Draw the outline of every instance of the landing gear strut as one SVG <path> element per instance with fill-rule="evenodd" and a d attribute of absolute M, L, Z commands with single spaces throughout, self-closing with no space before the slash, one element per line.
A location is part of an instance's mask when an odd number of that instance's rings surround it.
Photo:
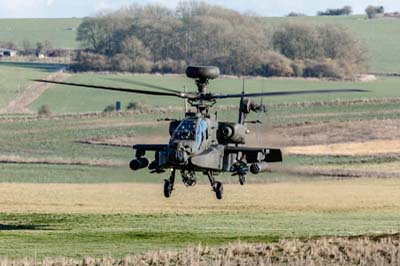
<path fill-rule="evenodd" d="M 209 179 L 210 183 L 212 187 L 212 190 L 215 192 L 216 196 L 217 199 L 221 200 L 223 196 L 223 184 L 220 182 L 215 180 L 214 176 L 212 172 L 213 171 L 207 171 L 206 173 Z"/>
<path fill-rule="evenodd" d="M 246 179 L 245 175 L 239 175 L 239 181 L 240 185 L 244 186 L 243 185 L 245 184 L 246 180 Z"/>
<path fill-rule="evenodd" d="M 168 198 L 171 196 L 172 192 L 174 189 L 175 175 L 176 171 L 177 170 L 173 169 L 169 178 L 164 180 L 164 195 L 167 199 Z"/>

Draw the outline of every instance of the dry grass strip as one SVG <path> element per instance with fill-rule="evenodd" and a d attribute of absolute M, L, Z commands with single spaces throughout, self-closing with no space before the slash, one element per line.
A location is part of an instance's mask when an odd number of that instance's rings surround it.
<path fill-rule="evenodd" d="M 109 160 L 84 160 L 64 159 L 60 158 L 46 159 L 24 158 L 17 156 L 0 156 L 0 163 L 15 164 L 39 164 L 62 165 L 78 165 L 107 167 L 116 166 L 121 166 L 126 165 L 126 163 Z"/>
<path fill-rule="evenodd" d="M 297 240 L 283 240 L 278 243 L 266 244 L 234 243 L 220 247 L 196 246 L 177 251 L 165 251 L 151 252 L 141 255 L 128 256 L 122 259 L 108 257 L 100 258 L 94 258 L 86 257 L 82 259 L 55 258 L 47 258 L 39 261 L 29 258 L 16 260 L 5 258 L 0 259 L 0 266 L 9 266 L 13 265 L 28 266 L 38 265 L 43 266 L 118 266 L 123 265 L 127 266 L 134 265 L 189 265 L 193 266 L 222 265 L 228 266 L 233 265 L 400 265 L 400 239 L 399 234 L 377 236 L 362 236 L 349 238 L 344 237 Z"/>
<path fill-rule="evenodd" d="M 190 214 L 223 213 L 246 213 L 301 212 L 318 212 L 322 213 L 341 212 L 391 212 L 400 212 L 400 179 L 380 179 L 368 178 L 322 181 L 273 183 L 269 184 L 248 184 L 244 186 L 237 184 L 228 184 L 224 186 L 225 193 L 223 201 L 218 201 L 208 185 L 198 185 L 194 187 L 187 188 L 180 184 L 177 185 L 172 197 L 167 200 L 163 197 L 162 186 L 162 181 L 160 176 L 160 184 L 123 183 L 103 184 L 31 184 L 23 183 L 19 184 L 7 183 L 0 184 L 0 212 L 35 213 L 102 213 L 157 214 L 164 213 L 175 214 L 176 212 Z"/>
<path fill-rule="evenodd" d="M 342 143 L 323 145 L 315 145 L 305 146 L 289 147 L 285 148 L 285 154 L 308 155 L 315 155 L 317 156 L 322 155 L 345 156 L 370 156 L 383 154 L 400 154 L 400 140 L 374 140 L 376 141 L 356 142 Z"/>

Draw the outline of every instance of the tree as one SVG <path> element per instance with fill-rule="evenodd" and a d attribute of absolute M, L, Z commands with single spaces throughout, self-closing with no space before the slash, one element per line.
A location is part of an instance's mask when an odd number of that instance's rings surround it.
<path fill-rule="evenodd" d="M 179 2 L 176 11 L 157 5 L 140 6 L 136 5 L 109 12 L 104 11 L 91 18 L 85 18 L 79 27 L 77 37 L 84 49 L 77 54 L 75 69 L 142 72 L 182 73 L 187 65 L 192 64 L 217 65 L 224 74 L 246 75 L 250 74 L 287 76 L 301 75 L 306 66 L 305 61 L 310 60 L 317 63 L 329 59 L 329 64 L 339 67 L 339 60 L 347 63 L 342 65 L 354 67 L 355 62 L 360 62 L 357 52 L 360 44 L 342 33 L 342 29 L 332 29 L 328 26 L 320 28 L 309 24 L 280 24 L 275 30 L 265 24 L 262 18 L 244 15 L 232 10 L 195 1 Z M 329 11 L 333 13 L 351 14 L 351 7 L 347 6 L 341 9 Z M 347 50 L 343 48 L 351 45 L 355 45 Z M 328 67 L 320 67 L 319 69 L 331 69 Z"/>
<path fill-rule="evenodd" d="M 352 13 L 352 7 L 350 6 L 344 6 L 343 8 L 333 9 L 328 9 L 325 11 L 318 11 L 317 14 L 319 16 L 334 16 L 347 15 L 351 15 Z"/>
<path fill-rule="evenodd" d="M 375 6 L 369 5 L 366 9 L 365 11 L 367 15 L 368 18 L 371 19 L 376 18 L 378 14 L 384 14 L 384 7 L 382 6 Z"/>
<path fill-rule="evenodd" d="M 275 50 L 276 50 L 285 56 L 293 60 L 298 59 L 316 59 L 322 56 L 323 53 L 320 40 L 318 35 L 314 27 L 307 24 L 285 24 L 273 34 L 273 45 Z"/>

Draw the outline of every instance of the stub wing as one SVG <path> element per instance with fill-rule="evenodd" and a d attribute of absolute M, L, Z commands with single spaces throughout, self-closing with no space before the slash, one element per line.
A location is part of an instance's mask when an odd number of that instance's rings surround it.
<path fill-rule="evenodd" d="M 168 144 L 136 144 L 138 145 L 134 145 L 133 148 L 134 149 L 138 151 L 155 151 L 166 150 L 168 148 Z"/>
<path fill-rule="evenodd" d="M 225 149 L 225 155 L 234 154 L 238 154 L 245 157 L 248 164 L 249 163 L 254 163 L 262 161 L 271 163 L 274 162 L 282 162 L 283 160 L 282 153 L 280 149 L 266 148 L 253 147 L 237 146 L 239 147 L 233 146 L 226 146 Z"/>

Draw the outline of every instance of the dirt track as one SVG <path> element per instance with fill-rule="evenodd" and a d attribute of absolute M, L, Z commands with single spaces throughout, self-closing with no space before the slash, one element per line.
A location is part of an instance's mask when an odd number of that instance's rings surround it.
<path fill-rule="evenodd" d="M 27 108 L 32 103 L 37 99 L 48 89 L 52 86 L 51 84 L 39 83 L 35 83 L 29 87 L 20 95 L 15 99 L 9 103 L 7 107 L 0 109 L 0 114 L 30 114 L 35 113 Z M 60 71 L 52 74 L 45 79 L 56 81 L 64 81 L 69 78 L 71 74 L 64 73 Z"/>

